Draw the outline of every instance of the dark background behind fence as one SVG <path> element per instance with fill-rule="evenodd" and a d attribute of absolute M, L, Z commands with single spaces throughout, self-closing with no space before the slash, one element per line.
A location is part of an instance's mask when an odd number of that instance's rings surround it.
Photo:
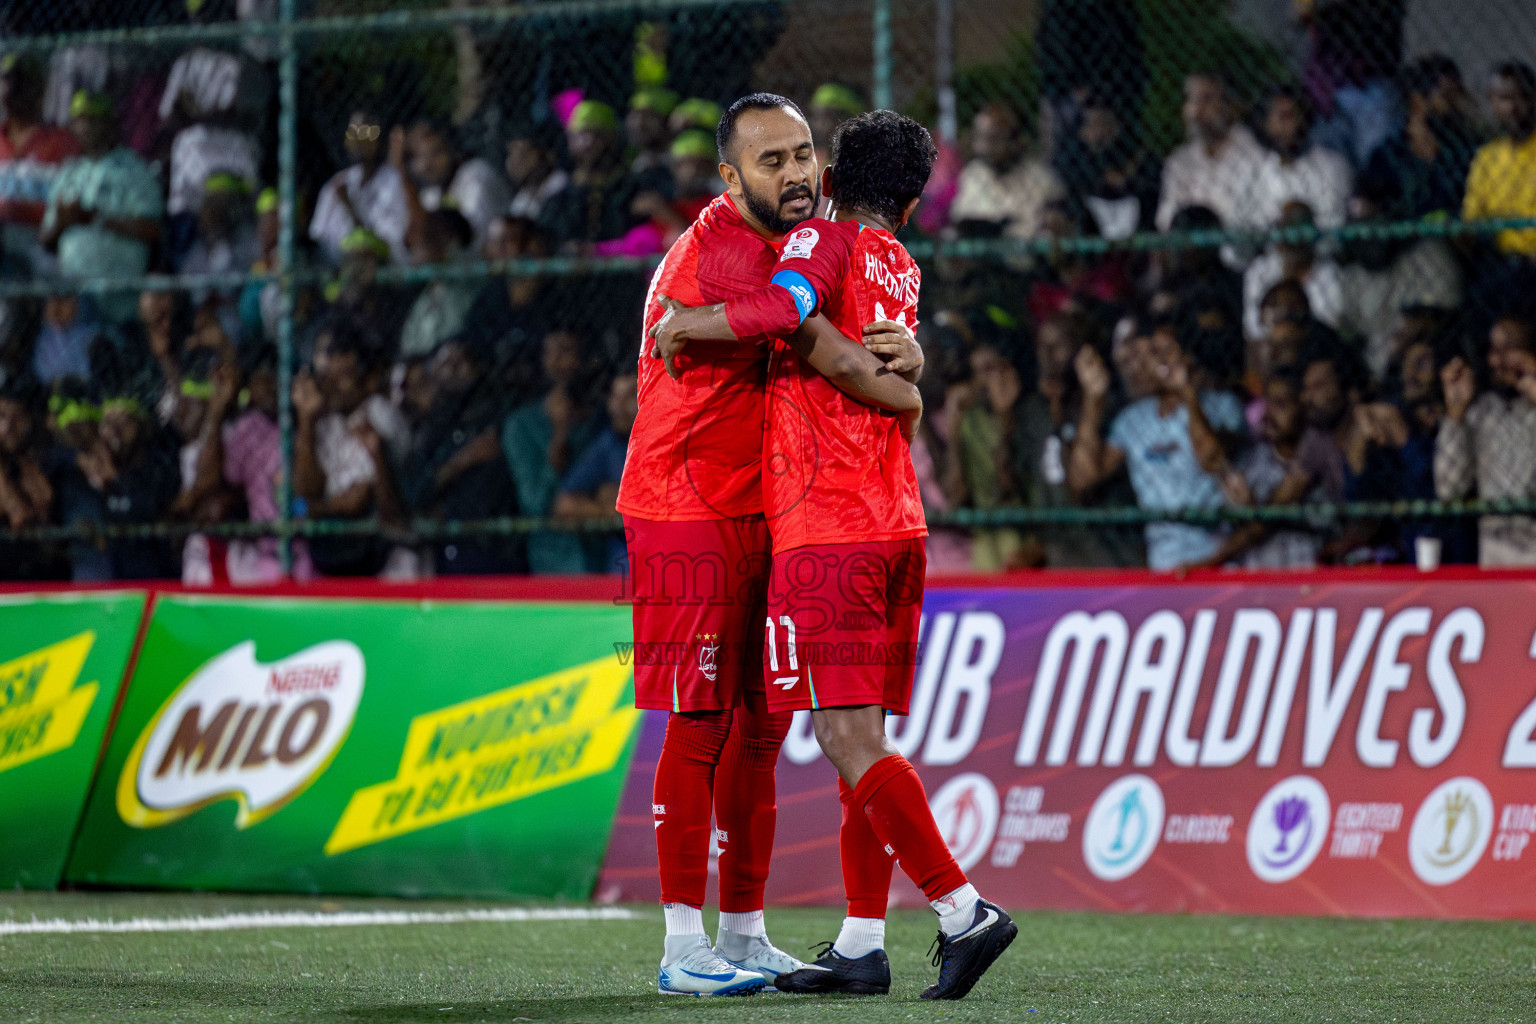
<path fill-rule="evenodd" d="M 913 451 L 931 521 L 934 572 L 1095 565 L 1302 567 L 1328 562 L 1535 560 L 1536 416 L 1532 316 L 1536 212 L 1536 14 L 1509 0 L 1454 3 L 1399 0 L 1159 0 L 459 3 L 138 0 L 0 5 L 6 119 L 0 145 L 0 577 L 97 579 L 180 576 L 192 582 L 342 575 L 613 571 L 622 551 L 611 509 L 628 425 L 645 282 L 664 249 L 719 188 L 711 135 L 721 107 L 749 89 L 777 90 L 803 105 L 821 147 L 841 117 L 892 105 L 928 123 L 942 147 L 939 167 L 905 241 L 922 262 L 926 419 Z"/>

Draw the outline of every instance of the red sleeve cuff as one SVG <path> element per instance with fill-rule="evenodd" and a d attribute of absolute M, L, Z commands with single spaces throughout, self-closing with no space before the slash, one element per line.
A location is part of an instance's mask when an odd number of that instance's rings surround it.
<path fill-rule="evenodd" d="M 730 300 L 725 305 L 725 313 L 732 331 L 739 339 L 756 341 L 769 337 L 780 337 L 793 333 L 801 323 L 800 312 L 789 292 L 779 285 L 770 285 Z"/>

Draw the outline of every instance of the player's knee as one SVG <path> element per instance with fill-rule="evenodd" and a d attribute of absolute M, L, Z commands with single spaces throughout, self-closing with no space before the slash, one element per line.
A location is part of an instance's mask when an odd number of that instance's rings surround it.
<path fill-rule="evenodd" d="M 853 761 L 867 759 L 869 755 L 880 750 L 884 737 L 883 730 L 871 734 L 870 721 L 880 721 L 858 713 L 859 710 L 832 709 L 813 713 L 813 724 L 815 735 L 822 750 L 836 766 Z"/>
<path fill-rule="evenodd" d="M 663 747 L 668 751 L 683 758 L 711 765 L 717 764 L 730 732 L 733 713 L 729 711 L 701 711 L 699 712 L 674 713 L 669 716 Z"/>

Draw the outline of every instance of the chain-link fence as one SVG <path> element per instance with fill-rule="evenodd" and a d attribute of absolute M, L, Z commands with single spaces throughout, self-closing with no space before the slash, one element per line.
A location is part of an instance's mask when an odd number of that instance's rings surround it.
<path fill-rule="evenodd" d="M 924 266 L 925 417 L 913 451 L 932 527 L 932 569 L 1226 564 L 1273 568 L 1357 561 L 1536 561 L 1536 376 L 1536 264 L 1536 15 L 1506 0 L 1447 5 L 1423 0 L 929 0 L 558 2 L 303 0 L 137 0 L 0 5 L 5 121 L 0 128 L 0 578 L 258 580 L 324 575 L 611 571 L 619 554 L 611 503 L 633 405 L 633 363 L 646 280 L 660 255 L 719 189 L 712 133 L 723 104 L 761 88 L 799 100 L 822 146 L 841 117 L 880 104 L 908 112 L 933 128 L 942 153 L 923 205 L 903 237 Z"/>

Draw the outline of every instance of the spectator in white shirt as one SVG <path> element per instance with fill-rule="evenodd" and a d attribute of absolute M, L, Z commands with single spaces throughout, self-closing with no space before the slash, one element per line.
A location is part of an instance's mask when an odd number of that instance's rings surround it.
<path fill-rule="evenodd" d="M 332 263 L 339 264 L 342 256 L 341 243 L 355 228 L 363 227 L 388 243 L 394 261 L 403 264 L 409 261 L 406 240 L 409 212 L 401 172 L 385 161 L 382 120 L 368 110 L 360 109 L 352 114 L 344 134 L 344 147 L 353 164 L 333 176 L 320 190 L 308 233 Z"/>
<path fill-rule="evenodd" d="M 1233 101 L 1224 79 L 1213 73 L 1201 73 L 1191 75 L 1185 80 L 1183 114 L 1188 141 L 1173 151 L 1164 164 L 1160 199 L 1156 219 L 1157 228 L 1167 231 L 1177 210 L 1193 205 L 1206 206 L 1218 214 L 1226 228 L 1256 227 L 1264 223 L 1256 205 L 1256 183 L 1265 152 L 1251 132 L 1237 121 Z"/>
<path fill-rule="evenodd" d="M 1244 329 L 1248 338 L 1256 340 L 1266 336 L 1260 309 L 1265 296 L 1274 285 L 1285 279 L 1297 280 L 1305 292 L 1314 318 L 1330 327 L 1337 327 L 1344 307 L 1344 298 L 1340 268 L 1331 258 L 1319 255 L 1315 242 L 1291 241 L 1276 241 L 1249 266 L 1244 276 Z M 1302 229 L 1313 226 L 1313 214 L 1306 202 L 1292 201 L 1286 204 L 1276 227 Z"/>
<path fill-rule="evenodd" d="M 967 221 L 998 225 L 1005 238 L 1031 239 L 1040 232 L 1043 212 L 1047 204 L 1067 198 L 1066 187 L 1047 163 L 1029 156 L 1023 150 L 1019 117 L 1004 107 L 993 105 L 980 110 L 973 119 L 970 144 L 972 157 L 961 173 L 950 213 L 951 224 L 963 228 Z"/>
<path fill-rule="evenodd" d="M 407 134 L 397 127 L 390 135 L 390 162 L 402 172 L 410 220 L 407 236 L 407 246 L 423 230 L 425 213 L 444 207 L 455 209 L 468 220 L 474 232 L 474 249 L 480 248 L 491 220 L 505 213 L 511 197 L 504 181 L 486 160 L 476 157 L 464 158 L 456 151 L 449 126 L 428 120 L 418 120 Z"/>
<path fill-rule="evenodd" d="M 1344 156 L 1308 142 L 1312 118 L 1310 105 L 1301 91 L 1290 86 L 1272 90 L 1264 106 L 1263 139 L 1267 148 L 1259 169 L 1256 200 L 1258 215 L 1263 223 L 1275 223 L 1288 201 L 1299 200 L 1309 204 L 1320 229 L 1338 228 L 1345 222 L 1347 203 L 1352 185 L 1352 170 Z"/>

